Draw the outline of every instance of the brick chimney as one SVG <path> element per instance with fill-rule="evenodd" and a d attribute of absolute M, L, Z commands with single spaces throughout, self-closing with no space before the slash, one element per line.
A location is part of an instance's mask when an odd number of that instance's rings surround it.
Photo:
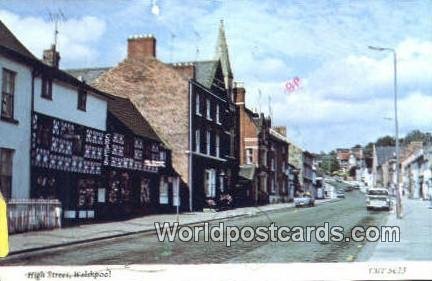
<path fill-rule="evenodd" d="M 55 45 L 51 45 L 51 48 L 43 51 L 43 62 L 48 65 L 52 66 L 56 68 L 59 68 L 60 55 L 59 52 L 56 51 L 56 47 Z"/>
<path fill-rule="evenodd" d="M 156 56 L 156 38 L 154 38 L 152 34 L 147 34 L 145 35 L 135 35 L 128 38 L 128 55 L 127 55 L 129 59 L 141 59 L 151 57 L 155 58 Z"/>
<path fill-rule="evenodd" d="M 234 92 L 234 100 L 236 105 L 241 105 L 245 106 L 245 96 L 246 92 L 242 82 L 235 82 L 234 85 L 233 94 Z"/>

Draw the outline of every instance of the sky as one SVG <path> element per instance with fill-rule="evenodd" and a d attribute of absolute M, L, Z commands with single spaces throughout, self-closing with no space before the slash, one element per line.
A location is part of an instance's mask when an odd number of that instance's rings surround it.
<path fill-rule="evenodd" d="M 432 133 L 432 1 L 371 1 L 318 1 L 174 0 L 96 1 L 72 0 L 24 0 L 18 1 L 0 0 L 0 18 L 25 45 L 38 57 L 54 42 L 54 25 L 49 16 L 61 12 L 64 16 L 59 25 L 58 46 L 61 56 L 60 68 L 72 68 L 114 66 L 126 57 L 126 40 L 131 35 L 152 33 L 157 39 L 157 57 L 164 62 L 175 62 L 214 59 L 219 22 L 223 19 L 235 81 L 242 81 L 246 89 L 246 104 L 251 109 L 272 115 L 273 125 L 286 125 L 289 139 L 297 145 L 314 152 L 325 151 L 367 143 L 385 135 L 394 135 L 393 56 L 391 52 L 369 50 L 368 45 L 395 49 L 397 54 L 398 80 L 398 111 L 400 132 L 402 136 L 415 128 Z M 295 78 L 300 78 L 299 88 L 289 93 L 283 85 Z"/>

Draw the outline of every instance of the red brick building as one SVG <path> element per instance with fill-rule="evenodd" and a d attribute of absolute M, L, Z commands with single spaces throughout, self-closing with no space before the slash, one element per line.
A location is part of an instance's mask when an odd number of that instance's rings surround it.
<path fill-rule="evenodd" d="M 82 73 L 92 85 L 111 94 L 129 98 L 172 152 L 172 166 L 180 176 L 181 210 L 198 210 L 216 205 L 220 202 L 221 196 L 229 194 L 235 185 L 238 172 L 237 153 L 235 142 L 236 135 L 235 108 L 232 98 L 232 75 L 224 29 L 221 23 L 217 45 L 216 60 L 171 64 L 166 64 L 156 58 L 157 51 L 156 40 L 152 35 L 129 37 L 127 58 L 115 67 L 80 70 L 74 72 Z M 170 194 L 174 191 L 169 189 Z"/>
<path fill-rule="evenodd" d="M 245 106 L 245 96 L 246 92 L 242 85 L 238 84 L 234 89 L 234 93 L 237 109 L 237 115 L 239 127 L 239 135 L 238 139 L 239 145 L 239 162 L 240 166 L 239 177 L 239 183 L 244 191 L 242 195 L 244 204 L 264 204 L 268 203 L 271 190 L 270 165 L 271 161 L 268 157 L 271 148 L 270 137 L 271 119 L 263 114 L 254 113 Z"/>

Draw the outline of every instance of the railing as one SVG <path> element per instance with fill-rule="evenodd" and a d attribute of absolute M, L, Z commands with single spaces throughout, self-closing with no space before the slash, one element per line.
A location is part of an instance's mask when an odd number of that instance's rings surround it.
<path fill-rule="evenodd" d="M 7 214 L 8 212 L 8 225 L 9 233 L 15 233 L 46 229 L 61 228 L 61 213 L 62 209 L 60 201 L 56 199 L 10 199 L 8 202 Z"/>

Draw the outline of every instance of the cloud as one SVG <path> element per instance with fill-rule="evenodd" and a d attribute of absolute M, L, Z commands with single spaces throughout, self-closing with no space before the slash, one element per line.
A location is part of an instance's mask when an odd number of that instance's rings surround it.
<path fill-rule="evenodd" d="M 61 57 L 61 63 L 62 67 L 75 64 L 93 64 L 97 62 L 99 53 L 96 44 L 105 32 L 106 28 L 106 22 L 96 17 L 85 16 L 81 18 L 72 18 L 60 23 L 58 39 L 58 47 Z M 0 18 L 25 46 L 29 48 L 36 57 L 41 57 L 44 49 L 47 49 L 54 40 L 54 31 L 53 23 L 47 21 L 40 17 L 23 17 L 14 13 L 4 10 L 0 10 Z"/>

